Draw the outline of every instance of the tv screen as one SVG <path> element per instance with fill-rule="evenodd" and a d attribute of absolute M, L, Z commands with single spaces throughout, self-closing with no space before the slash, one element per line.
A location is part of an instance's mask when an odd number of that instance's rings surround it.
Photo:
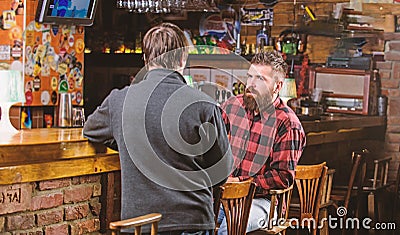
<path fill-rule="evenodd" d="M 40 0 L 37 8 L 35 20 L 40 23 L 56 24 L 67 25 L 80 25 L 89 26 L 93 24 L 94 17 L 97 3 L 97 0 Z"/>

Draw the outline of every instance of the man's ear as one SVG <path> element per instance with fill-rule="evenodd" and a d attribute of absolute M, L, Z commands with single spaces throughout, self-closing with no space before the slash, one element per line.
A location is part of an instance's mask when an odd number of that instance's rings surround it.
<path fill-rule="evenodd" d="M 277 81 L 274 86 L 274 93 L 280 93 L 278 92 L 282 89 L 283 83 L 283 81 Z"/>
<path fill-rule="evenodd" d="M 147 64 L 146 58 L 145 54 L 142 54 L 143 56 L 144 63 Z"/>

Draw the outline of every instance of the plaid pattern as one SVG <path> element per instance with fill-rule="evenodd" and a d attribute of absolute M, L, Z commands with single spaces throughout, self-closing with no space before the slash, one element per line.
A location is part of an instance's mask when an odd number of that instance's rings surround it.
<path fill-rule="evenodd" d="M 262 110 L 259 115 L 254 116 L 253 112 L 248 111 L 244 108 L 243 95 L 239 95 L 228 100 L 222 105 L 223 112 L 222 116 L 226 125 L 235 162 L 235 168 L 231 175 L 233 177 L 238 177 L 242 181 L 252 176 L 257 185 L 256 192 L 256 197 L 262 197 L 266 196 L 266 190 L 273 189 L 285 188 L 293 184 L 294 180 L 295 168 L 304 149 L 306 141 L 305 134 L 300 122 L 295 113 L 282 102 L 279 97 L 275 100 L 270 110 Z"/>

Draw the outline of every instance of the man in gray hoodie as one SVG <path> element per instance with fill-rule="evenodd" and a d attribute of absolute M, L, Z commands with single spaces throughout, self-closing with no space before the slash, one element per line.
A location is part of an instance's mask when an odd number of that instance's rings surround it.
<path fill-rule="evenodd" d="M 113 90 L 111 93 L 88 119 L 84 127 L 83 134 L 91 141 L 104 144 L 119 151 L 120 156 L 122 180 L 122 205 L 121 218 L 126 219 L 150 213 L 162 213 L 162 219 L 159 224 L 159 233 L 164 234 L 211 234 L 215 227 L 212 200 L 212 187 L 224 183 L 232 168 L 233 160 L 225 128 L 219 108 L 213 100 L 202 92 L 187 86 L 182 74 L 188 55 L 187 42 L 182 31 L 176 25 L 164 23 L 150 29 L 143 38 L 143 54 L 147 70 L 142 81 L 121 90 Z M 142 232 L 149 232 L 149 228 L 144 228 Z"/>

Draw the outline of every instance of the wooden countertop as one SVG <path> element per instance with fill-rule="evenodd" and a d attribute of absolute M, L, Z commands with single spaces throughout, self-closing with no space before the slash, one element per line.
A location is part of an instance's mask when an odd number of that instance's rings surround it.
<path fill-rule="evenodd" d="M 0 184 L 8 184 L 38 181 L 92 174 L 120 170 L 118 152 L 112 150 L 101 145 L 96 145 L 89 143 L 87 139 L 82 136 L 82 128 L 63 129 L 59 128 L 23 130 L 12 136 L 0 134 Z"/>
<path fill-rule="evenodd" d="M 377 139 L 384 138 L 386 127 L 386 116 L 374 116 L 352 115 L 333 114 L 335 115 L 331 117 L 323 116 L 321 120 L 311 121 L 302 121 L 302 124 L 307 136 L 307 146 L 343 141 L 349 140 L 366 139 Z"/>
<path fill-rule="evenodd" d="M 118 152 L 112 150 L 101 145 L 96 145 L 89 143 L 87 139 L 83 137 L 81 128 L 72 128 L 68 129 L 54 128 L 44 128 L 42 129 L 22 130 L 13 136 L 9 136 L 0 134 L 0 185 L 46 180 L 92 174 L 120 170 L 120 166 Z M 321 120 L 313 121 L 302 121 L 303 126 L 307 134 L 307 146 L 336 142 L 352 139 L 352 140 L 374 138 L 381 135 L 377 135 L 378 131 L 383 132 L 383 137 L 386 126 L 386 118 L 377 116 L 358 116 L 344 115 L 342 116 L 325 117 Z"/>

